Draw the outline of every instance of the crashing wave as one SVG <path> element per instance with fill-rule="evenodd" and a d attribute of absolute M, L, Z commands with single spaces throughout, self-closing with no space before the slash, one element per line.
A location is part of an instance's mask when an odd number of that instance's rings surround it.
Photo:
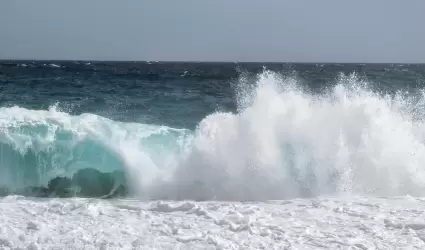
<path fill-rule="evenodd" d="M 398 195 L 425 195 L 425 145 L 424 100 L 422 92 L 386 94 L 374 92 L 366 82 L 354 75 L 341 77 L 336 85 L 320 94 L 302 90 L 296 78 L 285 78 L 275 73 L 267 71 L 257 76 L 256 84 L 251 84 L 242 77 L 238 89 L 238 100 L 239 108 L 237 113 L 214 113 L 207 116 L 199 123 L 195 131 L 143 124 L 119 122 L 91 114 L 73 116 L 55 109 L 45 110 L 30 110 L 17 107 L 0 108 L 0 185 L 15 190 L 21 190 L 27 187 L 45 187 L 50 195 L 58 190 L 68 190 L 73 195 L 103 197 L 108 191 L 98 191 L 94 188 L 74 188 L 80 185 L 73 178 L 81 170 L 88 179 L 103 176 L 99 179 L 109 183 L 110 176 L 101 174 L 122 171 L 126 179 L 122 188 L 122 193 L 149 199 L 242 200 L 260 200 L 329 195 L 354 194 L 387 196 Z M 60 175 L 65 179 L 53 179 Z M 113 190 L 109 187 L 101 190 Z"/>

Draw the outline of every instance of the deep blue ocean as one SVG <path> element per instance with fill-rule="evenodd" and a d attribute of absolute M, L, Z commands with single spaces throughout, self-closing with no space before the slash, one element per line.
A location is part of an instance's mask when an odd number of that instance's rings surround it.
<path fill-rule="evenodd" d="M 425 193 L 425 138 L 424 105 L 425 65 L 373 64 L 319 64 L 251 63 L 107 62 L 61 61 L 1 61 L 0 66 L 0 195 L 13 193 L 38 196 L 99 196 L 138 195 L 146 198 L 195 199 L 264 199 L 311 196 L 341 192 L 390 195 Z"/>

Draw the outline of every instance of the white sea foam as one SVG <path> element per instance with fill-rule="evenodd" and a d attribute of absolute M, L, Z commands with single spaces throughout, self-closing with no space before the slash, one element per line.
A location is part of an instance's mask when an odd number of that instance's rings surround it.
<path fill-rule="evenodd" d="M 306 249 L 424 249 L 425 223 L 422 215 L 425 208 L 423 199 L 408 197 L 381 198 L 341 197 L 334 199 L 293 200 L 249 203 L 199 202 L 172 202 L 168 201 L 146 202 L 131 200 L 61 199 L 30 199 L 9 196 L 0 200 L 0 249 Z"/>

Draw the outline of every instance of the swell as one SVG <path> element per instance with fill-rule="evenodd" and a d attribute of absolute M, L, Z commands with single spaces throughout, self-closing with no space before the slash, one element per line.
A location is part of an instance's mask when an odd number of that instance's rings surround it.
<path fill-rule="evenodd" d="M 253 79 L 239 77 L 237 92 L 238 111 L 234 113 L 215 112 L 205 117 L 194 131 L 153 125 L 119 122 L 91 114 L 74 116 L 58 111 L 53 107 L 48 110 L 30 110 L 17 107 L 0 109 L 0 140 L 1 146 L 0 185 L 19 191 L 29 186 L 44 187 L 49 196 L 58 188 L 51 183 L 65 183 L 66 190 L 86 189 L 97 191 L 98 187 L 82 188 L 77 176 L 87 176 L 110 183 L 102 192 L 92 192 L 96 196 L 114 195 L 115 182 L 123 184 L 117 195 L 126 194 L 148 199 L 243 200 L 261 200 L 330 195 L 370 195 L 374 196 L 425 195 L 425 131 L 424 114 L 425 100 L 422 90 L 411 92 L 379 93 L 370 89 L 368 81 L 355 75 L 341 75 L 337 80 L 337 84 L 318 94 L 303 90 L 297 78 L 283 76 L 267 70 Z M 121 171 L 126 177 L 119 182 L 109 181 Z M 89 196 L 86 191 L 80 192 L 70 191 L 72 195 Z M 69 179 L 53 179 L 59 176 Z"/>
<path fill-rule="evenodd" d="M 98 197 L 112 195 L 114 188 L 118 188 L 119 195 L 126 194 L 132 195 L 140 189 L 144 180 L 153 180 L 153 172 L 156 172 L 153 162 L 160 164 L 180 148 L 178 139 L 187 135 L 188 131 L 159 126 L 131 123 L 116 122 L 96 115 L 88 114 L 73 116 L 52 107 L 48 110 L 33 110 L 17 107 L 11 108 L 0 108 L 0 186 L 4 194 L 17 194 L 41 196 L 54 196 L 58 194 L 56 188 L 52 187 L 51 183 L 59 180 L 70 185 L 60 196 L 68 195 L 79 196 L 94 196 Z M 82 176 L 91 172 L 90 179 L 98 184 L 91 186 L 81 184 Z M 118 187 L 111 184 L 115 182 L 121 172 L 123 176 Z M 108 187 L 101 187 L 104 183 Z"/>

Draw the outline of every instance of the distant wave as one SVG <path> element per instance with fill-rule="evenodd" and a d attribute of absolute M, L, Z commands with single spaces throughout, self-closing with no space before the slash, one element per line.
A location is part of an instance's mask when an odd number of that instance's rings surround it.
<path fill-rule="evenodd" d="M 256 84 L 250 85 L 243 76 L 239 79 L 238 94 L 238 113 L 213 113 L 201 120 L 195 131 L 145 124 L 118 122 L 91 114 L 72 116 L 53 107 L 48 110 L 31 110 L 18 107 L 0 108 L 0 185 L 6 189 L 21 190 L 30 187 L 43 187 L 49 190 L 49 181 L 59 176 L 69 177 L 64 181 L 70 188 L 78 185 L 75 176 L 79 176 L 79 171 L 95 171 L 91 178 L 104 176 L 104 180 L 110 180 L 108 173 L 123 173 L 125 179 L 121 193 L 140 197 L 148 199 L 243 200 L 259 200 L 344 194 L 383 195 L 425 195 L 425 124 L 423 120 L 425 99 L 422 93 L 399 93 L 388 95 L 374 92 L 368 88 L 368 82 L 360 79 L 355 75 L 341 76 L 338 84 L 319 95 L 302 90 L 296 78 L 287 78 L 273 72 L 266 71 L 257 76 Z M 105 190 L 93 196 L 105 196 Z M 74 195 L 85 195 L 74 191 Z"/>

